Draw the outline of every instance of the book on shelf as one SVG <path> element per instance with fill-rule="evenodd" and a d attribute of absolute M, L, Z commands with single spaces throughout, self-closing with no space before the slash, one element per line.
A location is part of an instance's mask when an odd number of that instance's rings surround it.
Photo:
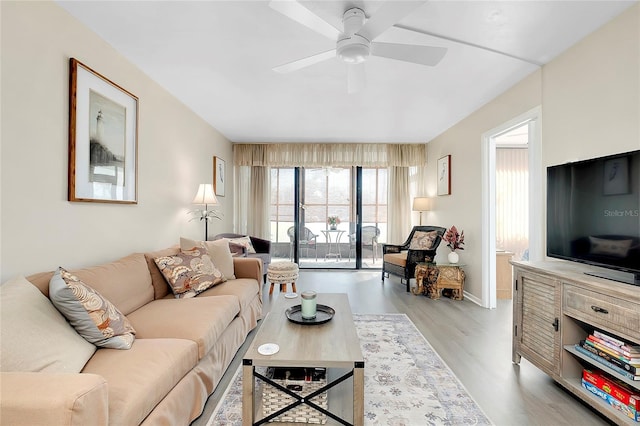
<path fill-rule="evenodd" d="M 640 364 L 633 362 L 628 361 L 627 359 L 614 352 L 606 347 L 591 340 L 588 339 L 584 341 L 583 347 L 601 356 L 609 361 L 634 374 L 638 374 L 638 370 L 640 370 Z M 595 348 L 595 351 L 591 350 Z"/>
<path fill-rule="evenodd" d="M 635 381 L 640 381 L 640 375 L 635 375 L 612 363 L 597 354 L 597 352 L 593 352 L 586 348 L 591 348 L 588 346 L 583 348 L 584 340 L 582 342 L 574 345 L 575 350 L 597 362 L 607 367 L 630 380 Z"/>
<path fill-rule="evenodd" d="M 633 353 L 626 350 L 621 347 L 614 344 L 604 339 L 602 339 L 592 334 L 588 336 L 588 340 L 596 344 L 606 348 L 624 359 L 628 360 L 632 362 L 636 360 L 640 362 L 640 354 Z"/>
<path fill-rule="evenodd" d="M 605 340 L 621 348 L 621 350 L 626 351 L 633 354 L 640 354 L 640 345 L 633 345 L 627 342 L 621 340 L 615 337 L 609 335 L 603 332 L 596 330 L 595 329 L 593 335 L 598 338 Z"/>

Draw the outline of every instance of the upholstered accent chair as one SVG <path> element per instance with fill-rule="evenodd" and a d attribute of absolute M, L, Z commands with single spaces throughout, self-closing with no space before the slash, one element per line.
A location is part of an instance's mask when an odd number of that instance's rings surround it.
<path fill-rule="evenodd" d="M 312 232 L 311 230 L 306 227 L 304 227 L 299 238 L 299 245 L 300 249 L 306 249 L 306 257 L 309 257 L 309 249 L 313 249 L 315 253 L 315 257 L 317 262 L 317 235 Z M 290 259 L 293 259 L 293 250 L 295 242 L 295 229 L 292 225 L 292 227 L 288 228 L 287 233 L 290 239 Z"/>
<path fill-rule="evenodd" d="M 255 251 L 255 253 L 250 253 L 246 248 L 235 245 L 233 250 L 231 251 L 243 257 L 255 257 L 261 259 L 263 263 L 263 277 L 266 283 L 268 267 L 271 262 L 271 242 L 272 241 L 252 236 L 248 236 Z M 223 238 L 232 239 L 244 237 L 247 235 L 231 233 L 222 233 L 215 236 L 213 239 L 216 240 Z"/>
<path fill-rule="evenodd" d="M 396 275 L 401 277 L 401 283 L 406 281 L 406 291 L 410 292 L 410 280 L 414 277 L 416 265 L 422 262 L 432 262 L 435 257 L 437 249 L 441 241 L 446 229 L 442 227 L 432 226 L 414 226 L 406 241 L 400 245 L 383 244 L 383 255 L 382 280 L 390 274 Z"/>

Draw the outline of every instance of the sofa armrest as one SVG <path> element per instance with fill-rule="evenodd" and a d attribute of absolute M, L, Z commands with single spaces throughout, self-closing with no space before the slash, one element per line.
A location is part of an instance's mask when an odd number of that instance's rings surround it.
<path fill-rule="evenodd" d="M 108 388 L 106 380 L 101 376 L 93 374 L 84 374 L 29 372 L 1 372 L 0 377 L 1 388 L 0 401 L 0 424 L 23 425 L 49 424 L 62 425 L 108 425 Z"/>
<path fill-rule="evenodd" d="M 263 274 L 263 264 L 262 260 L 258 258 L 244 257 L 239 258 L 234 256 L 233 260 L 234 264 L 234 273 L 237 278 L 252 278 L 257 280 L 260 285 L 262 284 Z"/>

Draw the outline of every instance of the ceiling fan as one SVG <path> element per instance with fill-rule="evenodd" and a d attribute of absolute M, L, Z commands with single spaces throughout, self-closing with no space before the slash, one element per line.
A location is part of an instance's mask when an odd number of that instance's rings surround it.
<path fill-rule="evenodd" d="M 273 9 L 301 24 L 331 39 L 336 41 L 336 48 L 275 67 L 274 71 L 285 73 L 292 72 L 317 63 L 336 57 L 347 63 L 348 93 L 355 93 L 363 89 L 366 83 L 364 63 L 371 55 L 404 61 L 429 66 L 438 65 L 448 49 L 440 47 L 378 42 L 373 40 L 427 1 L 403 2 L 389 1 L 383 4 L 374 15 L 367 19 L 364 11 L 356 7 L 347 9 L 343 15 L 343 31 L 339 30 L 295 0 L 272 0 L 268 5 Z"/>

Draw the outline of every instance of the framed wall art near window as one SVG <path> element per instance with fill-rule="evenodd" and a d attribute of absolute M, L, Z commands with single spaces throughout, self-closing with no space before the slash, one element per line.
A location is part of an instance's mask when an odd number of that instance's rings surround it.
<path fill-rule="evenodd" d="M 451 156 L 447 155 L 437 160 L 437 195 L 451 195 Z"/>
<path fill-rule="evenodd" d="M 138 98 L 134 95 L 72 57 L 70 63 L 70 92 L 68 200 L 80 202 L 96 202 L 137 204 L 137 152 Z"/>
<path fill-rule="evenodd" d="M 226 178 L 225 165 L 225 161 L 218 157 L 214 157 L 213 162 L 213 166 L 214 174 L 213 178 L 215 194 L 218 196 L 225 196 L 225 186 Z"/>

